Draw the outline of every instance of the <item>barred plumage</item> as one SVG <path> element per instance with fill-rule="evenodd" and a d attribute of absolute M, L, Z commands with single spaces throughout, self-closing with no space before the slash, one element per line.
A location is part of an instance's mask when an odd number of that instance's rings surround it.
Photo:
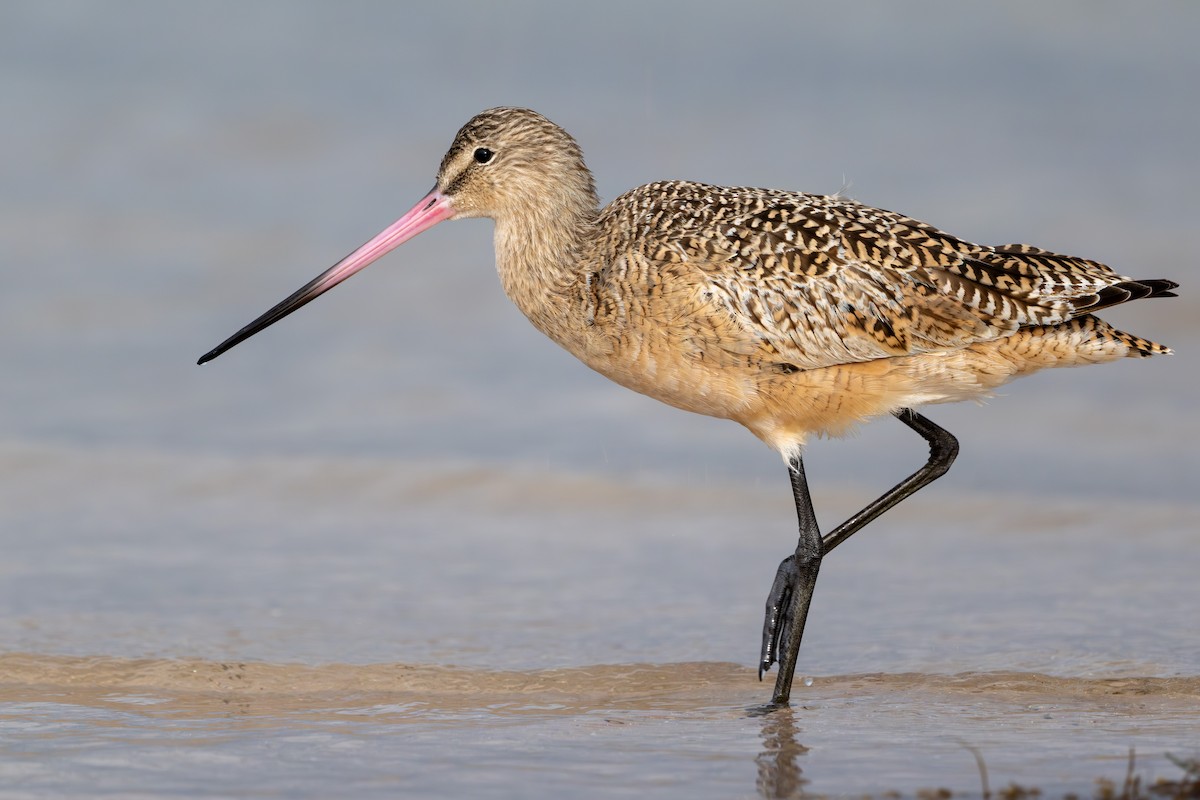
<path fill-rule="evenodd" d="M 1170 281 L 1133 282 L 1099 263 L 1021 245 L 989 247 L 969 243 L 913 219 L 837 197 L 757 189 L 719 187 L 687 182 L 663 182 L 646 185 L 620 196 L 599 214 L 600 239 L 591 254 L 613 294 L 633 295 L 660 274 L 687 275 L 690 281 L 710 293 L 728 312 L 745 347 L 757 345 L 804 369 L 959 348 L 1010 334 L 1022 327 L 1053 325 L 1132 298 L 1169 295 Z M 611 266 L 629 260 L 639 261 L 639 283 L 628 280 L 628 267 L 616 273 Z M 1168 352 L 1155 345 L 1150 352 Z"/>

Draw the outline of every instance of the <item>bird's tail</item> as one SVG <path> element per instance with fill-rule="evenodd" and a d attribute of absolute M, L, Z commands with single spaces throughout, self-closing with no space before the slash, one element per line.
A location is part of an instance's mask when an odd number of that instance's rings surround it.
<path fill-rule="evenodd" d="M 1055 325 L 1039 326 L 1022 329 L 1007 342 L 1009 346 L 1025 350 L 1021 353 L 1027 365 L 1020 373 L 1051 366 L 1066 366 L 1105 362 L 1124 357 L 1143 357 L 1172 354 L 1172 350 L 1166 346 L 1115 328 L 1092 314 L 1086 314 Z M 1170 296 L 1166 294 L 1148 294 L 1144 296 Z M 1165 280 L 1164 284 L 1175 285 Z"/>
<path fill-rule="evenodd" d="M 1173 297 L 1177 296 L 1172 290 L 1179 287 L 1179 283 L 1165 279 L 1143 279 L 1141 280 L 1128 280 L 1107 286 L 1094 294 L 1075 299 L 1071 304 L 1075 309 L 1089 314 L 1116 305 L 1134 300 L 1146 298 Z"/>

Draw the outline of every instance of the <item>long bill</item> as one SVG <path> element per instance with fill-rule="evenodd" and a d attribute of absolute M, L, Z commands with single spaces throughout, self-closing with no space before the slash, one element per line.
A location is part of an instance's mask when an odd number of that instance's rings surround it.
<path fill-rule="evenodd" d="M 435 188 L 394 223 L 329 269 L 247 325 L 198 360 L 199 365 L 214 359 L 226 351 L 285 317 L 364 268 L 409 239 L 454 215 L 455 211 L 451 199 Z"/>

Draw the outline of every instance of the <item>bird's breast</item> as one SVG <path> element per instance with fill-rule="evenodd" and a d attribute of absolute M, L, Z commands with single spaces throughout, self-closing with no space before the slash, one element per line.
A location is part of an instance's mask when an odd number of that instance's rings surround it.
<path fill-rule="evenodd" d="M 740 344 L 741 336 L 718 331 L 722 323 L 700 299 L 673 298 L 653 291 L 654 284 L 642 284 L 651 291 L 623 291 L 586 285 L 571 326 L 574 334 L 559 342 L 587 365 L 620 385 L 682 409 L 714 417 L 736 418 L 757 393 L 757 370 L 751 352 Z"/>

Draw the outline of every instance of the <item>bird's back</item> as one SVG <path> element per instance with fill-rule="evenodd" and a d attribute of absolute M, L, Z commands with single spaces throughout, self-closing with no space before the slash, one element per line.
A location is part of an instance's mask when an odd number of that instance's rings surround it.
<path fill-rule="evenodd" d="M 1095 311 L 1136 298 L 1171 296 L 1172 281 L 1128 279 L 1101 263 L 1023 245 L 984 246 L 965 241 L 917 220 L 840 197 L 674 181 L 646 184 L 615 199 L 600 213 L 588 263 L 588 319 L 614 344 L 611 359 L 622 383 L 681 407 L 744 421 L 759 395 L 786 395 L 785 405 L 810 406 L 816 393 L 849 390 L 837 381 L 820 390 L 822 372 L 835 369 L 844 378 L 855 364 L 862 375 L 891 373 L 915 402 L 954 400 L 989 390 L 999 383 L 988 378 L 958 392 L 917 391 L 903 368 L 919 363 L 927 385 L 942 383 L 928 374 L 966 354 L 989 352 L 1009 362 L 1010 377 L 1051 364 L 1039 355 L 1038 341 L 1054 352 L 1053 366 L 1170 352 L 1166 347 L 1115 330 L 1090 315 Z M 688 380 L 706 395 L 688 402 Z M 872 407 L 865 417 L 895 409 Z M 951 381 L 963 377 L 947 367 Z"/>

